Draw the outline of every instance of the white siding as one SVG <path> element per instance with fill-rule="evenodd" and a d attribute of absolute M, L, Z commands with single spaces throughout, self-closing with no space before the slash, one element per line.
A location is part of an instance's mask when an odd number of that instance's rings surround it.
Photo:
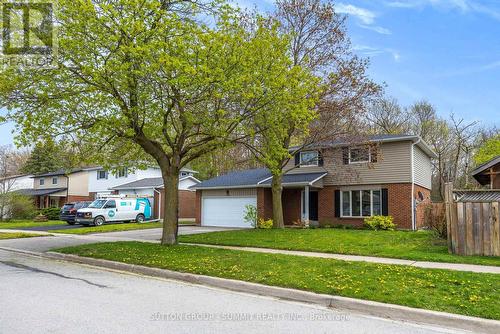
<path fill-rule="evenodd" d="M 431 189 L 432 181 L 432 169 L 431 160 L 429 156 L 425 153 L 417 146 L 415 145 L 413 150 L 414 170 L 414 183 L 428 189 Z"/>
<path fill-rule="evenodd" d="M 89 182 L 89 192 L 94 192 L 98 193 L 103 192 L 110 192 L 109 188 L 141 179 L 146 178 L 157 177 L 161 177 L 161 173 L 159 169 L 155 168 L 149 168 L 146 170 L 141 170 L 129 171 L 126 177 L 118 177 L 109 172 L 107 179 L 97 179 L 97 174 L 98 170 L 90 170 L 88 176 L 89 174 L 88 184 Z"/>
<path fill-rule="evenodd" d="M 190 187 L 195 185 L 198 183 L 193 180 L 194 179 L 188 178 L 183 180 L 182 179 L 179 183 L 178 188 L 180 190 L 189 190 Z"/>
<path fill-rule="evenodd" d="M 30 189 L 34 188 L 34 179 L 29 175 L 25 176 L 21 176 L 9 179 L 5 179 L 4 181 L 0 181 L 5 183 L 5 187 L 7 190 L 7 188 L 11 191 L 13 191 L 23 189 Z"/>

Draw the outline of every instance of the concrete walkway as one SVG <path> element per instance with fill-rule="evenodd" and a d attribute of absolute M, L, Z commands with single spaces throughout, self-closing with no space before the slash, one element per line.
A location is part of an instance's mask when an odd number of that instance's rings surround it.
<path fill-rule="evenodd" d="M 338 254 L 315 252 L 295 251 L 264 248 L 249 247 L 227 246 L 203 244 L 183 243 L 182 244 L 224 249 L 246 251 L 274 254 L 294 255 L 299 256 L 333 259 L 347 261 L 366 262 L 386 264 L 405 265 L 422 268 L 439 269 L 462 271 L 467 271 L 481 273 L 487 273 L 500 274 L 500 267 L 492 266 L 465 264 L 453 263 L 418 261 L 379 257 L 378 257 Z"/>

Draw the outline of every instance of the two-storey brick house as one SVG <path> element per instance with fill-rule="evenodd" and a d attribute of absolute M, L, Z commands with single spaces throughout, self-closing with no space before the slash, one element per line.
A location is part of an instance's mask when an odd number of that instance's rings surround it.
<path fill-rule="evenodd" d="M 423 225 L 423 203 L 430 201 L 431 181 L 431 160 L 436 154 L 418 136 L 404 135 L 382 135 L 371 137 L 361 143 L 338 141 L 308 147 L 296 153 L 284 169 L 283 186 L 283 202 L 285 225 L 299 220 L 333 225 L 337 224 L 362 225 L 365 217 L 376 215 L 391 215 L 400 229 L 417 229 Z M 272 218 L 271 175 L 267 169 L 254 169 L 234 172 L 205 181 L 195 186 L 197 193 L 197 221 L 202 225 L 249 227 L 243 218 L 247 205 L 256 205 L 259 217 Z"/>

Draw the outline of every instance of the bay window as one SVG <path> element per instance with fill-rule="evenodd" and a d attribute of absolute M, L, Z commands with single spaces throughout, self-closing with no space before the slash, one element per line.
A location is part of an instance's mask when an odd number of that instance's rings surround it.
<path fill-rule="evenodd" d="M 341 217 L 365 217 L 377 215 L 381 215 L 382 211 L 381 190 L 349 190 L 345 191 L 342 191 L 341 200 Z"/>

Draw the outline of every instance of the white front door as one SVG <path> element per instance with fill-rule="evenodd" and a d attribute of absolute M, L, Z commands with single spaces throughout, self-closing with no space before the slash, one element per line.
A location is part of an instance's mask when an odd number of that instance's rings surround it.
<path fill-rule="evenodd" d="M 239 227 L 245 227 L 250 228 L 253 226 L 249 223 L 245 222 L 243 218 L 246 210 L 245 206 L 250 205 L 257 206 L 257 200 L 255 196 L 247 197 L 232 197 L 228 196 L 226 197 L 206 197 L 202 199 L 202 216 L 201 218 L 203 226 Z"/>

